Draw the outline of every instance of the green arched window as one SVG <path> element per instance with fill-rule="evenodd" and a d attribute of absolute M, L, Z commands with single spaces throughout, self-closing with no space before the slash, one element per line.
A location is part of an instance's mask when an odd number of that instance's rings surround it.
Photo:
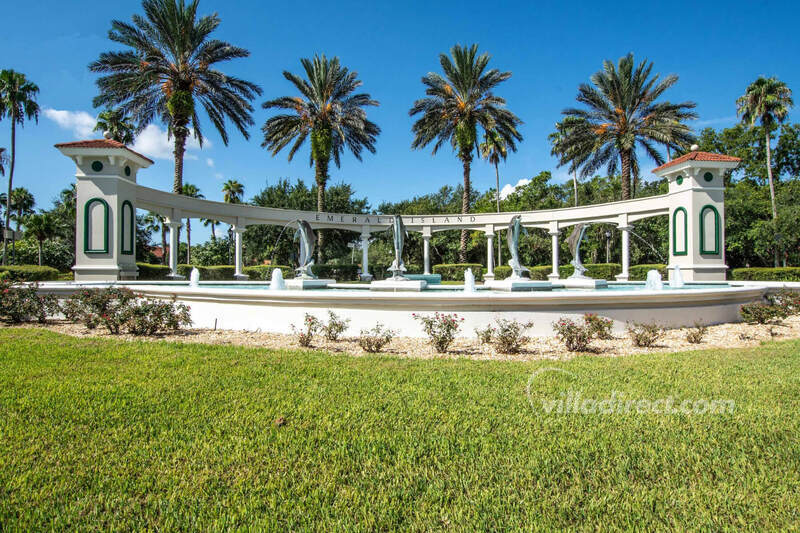
<path fill-rule="evenodd" d="M 700 211 L 700 253 L 705 254 L 716 255 L 720 253 L 720 214 L 714 206 L 709 204 L 703 207 Z"/>
<path fill-rule="evenodd" d="M 686 209 L 682 207 L 677 207 L 673 213 L 672 226 L 673 255 L 678 256 L 685 256 L 688 252 L 688 233 L 687 229 L 688 225 L 688 217 Z"/>
<path fill-rule="evenodd" d="M 92 198 L 85 203 L 84 208 L 84 253 L 91 254 L 101 254 L 108 253 L 109 247 L 109 207 L 107 202 L 101 198 Z"/>
<path fill-rule="evenodd" d="M 121 209 L 120 224 L 121 232 L 120 236 L 121 248 L 121 253 L 127 255 L 133 255 L 134 251 L 135 233 L 135 219 L 133 206 L 130 201 L 126 200 L 122 203 Z"/>

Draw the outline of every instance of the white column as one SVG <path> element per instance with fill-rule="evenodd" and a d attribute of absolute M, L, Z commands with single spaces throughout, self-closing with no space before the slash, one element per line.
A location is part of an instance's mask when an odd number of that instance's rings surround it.
<path fill-rule="evenodd" d="M 483 278 L 490 279 L 494 279 L 494 252 L 495 254 L 494 245 L 494 233 L 490 233 L 486 232 L 487 242 L 487 273 Z"/>
<path fill-rule="evenodd" d="M 551 235 L 552 257 L 552 273 L 547 277 L 551 280 L 556 280 L 560 279 L 559 270 L 559 238 L 560 230 L 549 231 L 549 235 Z"/>
<path fill-rule="evenodd" d="M 368 258 L 370 234 L 367 232 L 361 234 L 361 245 L 362 253 L 361 268 L 361 272 L 360 277 L 361 281 L 371 281 L 373 277 L 372 276 L 369 271 L 369 262 Z"/>
<path fill-rule="evenodd" d="M 235 237 L 235 269 L 234 278 L 237 280 L 245 280 L 249 279 L 249 276 L 243 274 L 243 265 L 242 242 L 242 235 L 246 228 L 239 226 L 234 226 L 233 229 Z"/>
<path fill-rule="evenodd" d="M 184 279 L 184 277 L 179 275 L 177 271 L 178 259 L 179 252 L 178 231 L 182 225 L 182 223 L 178 221 L 174 221 L 167 219 L 166 225 L 169 227 L 169 259 L 170 273 L 167 277 L 170 279 Z"/>
<path fill-rule="evenodd" d="M 431 274 L 430 255 L 430 242 L 431 236 L 427 235 L 423 235 L 423 253 L 424 269 L 423 274 Z"/>
<path fill-rule="evenodd" d="M 622 255 L 621 262 L 622 272 L 615 277 L 619 281 L 629 281 L 629 235 L 631 227 L 629 226 L 619 226 L 618 228 L 621 232 Z"/>

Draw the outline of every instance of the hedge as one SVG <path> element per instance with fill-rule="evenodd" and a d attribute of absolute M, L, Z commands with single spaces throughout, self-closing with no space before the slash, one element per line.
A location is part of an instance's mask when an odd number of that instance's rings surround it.
<path fill-rule="evenodd" d="M 343 264 L 341 265 L 329 264 L 312 265 L 312 271 L 317 278 L 328 279 L 334 279 L 338 281 L 353 281 L 357 280 L 360 269 L 359 265 L 351 264 Z"/>
<path fill-rule="evenodd" d="M 603 279 L 612 281 L 616 279 L 615 276 L 621 272 L 621 265 L 616 263 L 601 263 L 597 264 L 585 264 L 586 271 L 584 275 L 596 279 Z M 575 269 L 572 264 L 559 266 L 559 274 L 561 278 L 566 278 L 572 275 Z"/>
<path fill-rule="evenodd" d="M 667 266 L 663 264 L 642 264 L 629 267 L 629 281 L 646 281 L 647 272 L 651 270 L 657 270 L 661 275 L 662 279 L 666 280 L 668 276 Z"/>
<path fill-rule="evenodd" d="M 12 281 L 32 282 L 37 281 L 53 281 L 58 279 L 59 271 L 53 267 L 33 265 L 11 265 L 9 266 L 0 266 L 0 272 L 6 272 L 6 278 Z"/>
<path fill-rule="evenodd" d="M 390 277 L 393 275 L 387 270 L 392 264 L 374 264 L 369 266 L 369 270 L 375 280 L 382 280 Z M 407 274 L 421 274 L 423 271 L 422 264 L 407 262 L 405 264 Z"/>
<path fill-rule="evenodd" d="M 442 275 L 442 281 L 464 281 L 464 274 L 467 268 L 471 268 L 477 282 L 483 280 L 483 267 L 481 264 L 473 263 L 465 263 L 463 264 L 439 264 L 433 266 L 433 273 Z"/>
<path fill-rule="evenodd" d="M 138 280 L 166 280 L 168 275 L 170 274 L 170 269 L 167 265 L 162 265 L 146 263 L 137 263 L 138 271 Z"/>
<path fill-rule="evenodd" d="M 243 268 L 243 273 L 249 276 L 250 280 L 271 280 L 273 271 L 274 269 L 281 269 L 284 279 L 289 279 L 294 277 L 294 270 L 292 267 L 283 265 L 255 265 L 253 266 L 247 266 Z"/>
<path fill-rule="evenodd" d="M 177 267 L 177 273 L 182 276 L 188 279 L 193 268 L 197 268 L 199 272 L 201 281 L 230 281 L 234 279 L 235 267 L 231 265 L 200 266 L 184 264 L 179 264 Z"/>
<path fill-rule="evenodd" d="M 733 280 L 740 281 L 800 281 L 800 267 L 784 267 L 772 268 L 765 267 L 761 268 L 743 268 L 733 269 L 731 274 Z"/>

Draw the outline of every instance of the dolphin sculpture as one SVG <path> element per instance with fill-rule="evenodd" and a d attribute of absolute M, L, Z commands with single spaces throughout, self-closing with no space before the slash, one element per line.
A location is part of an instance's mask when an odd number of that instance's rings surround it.
<path fill-rule="evenodd" d="M 392 279 L 407 279 L 402 275 L 406 270 L 404 263 L 402 259 L 402 254 L 404 246 L 404 242 L 407 235 L 407 232 L 401 216 L 395 215 L 393 218 L 392 231 L 395 254 L 395 258 L 388 271 L 393 273 Z"/>
<path fill-rule="evenodd" d="M 586 269 L 582 264 L 580 257 L 580 246 L 588 224 L 580 224 L 576 225 L 567 240 L 568 246 L 574 258 L 569 262 L 573 265 L 574 271 L 570 278 L 584 278 Z"/>
<path fill-rule="evenodd" d="M 530 271 L 521 264 L 518 249 L 520 235 L 524 229 L 521 224 L 521 215 L 516 215 L 511 220 L 508 227 L 507 242 L 511 258 L 508 262 L 509 265 L 512 269 L 512 274 L 511 279 L 517 279 L 521 278 L 523 273 Z"/>
<path fill-rule="evenodd" d="M 311 268 L 314 263 L 313 256 L 316 243 L 316 237 L 309 223 L 303 220 L 296 220 L 298 228 L 294 236 L 295 241 L 299 240 L 300 244 L 299 266 L 296 270 L 300 278 L 311 279 L 317 278 L 313 273 Z"/>

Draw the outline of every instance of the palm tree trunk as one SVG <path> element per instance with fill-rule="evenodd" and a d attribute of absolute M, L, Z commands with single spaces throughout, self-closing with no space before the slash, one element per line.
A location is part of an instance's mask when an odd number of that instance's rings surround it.
<path fill-rule="evenodd" d="M 187 131 L 185 127 L 178 126 L 174 128 L 174 170 L 173 193 L 178 194 L 182 194 L 182 185 L 183 169 Z M 180 226 L 176 229 L 178 237 L 177 242 L 180 243 Z"/>
<path fill-rule="evenodd" d="M 187 246 L 186 263 L 190 265 L 191 263 L 191 232 L 190 219 L 187 218 L 186 226 L 187 232 Z"/>
<path fill-rule="evenodd" d="M 471 153 L 462 154 L 463 170 L 463 175 L 464 185 L 462 197 L 462 214 L 466 214 L 469 213 L 470 207 L 471 186 L 470 177 L 470 168 L 472 157 Z M 466 229 L 462 229 L 460 238 L 459 261 L 461 263 L 466 263 L 467 258 L 466 253 L 468 235 L 468 231 Z"/>
<path fill-rule="evenodd" d="M 211 226 L 212 240 L 216 241 L 215 228 L 215 224 L 213 223 L 209 226 Z"/>
<path fill-rule="evenodd" d="M 43 242 L 44 241 L 40 240 L 38 242 L 38 266 L 42 266 L 43 243 Z"/>
<path fill-rule="evenodd" d="M 329 158 L 320 157 L 315 160 L 315 178 L 317 186 L 317 212 L 324 212 L 325 208 L 325 188 L 328 177 Z M 324 254 L 323 250 L 324 240 L 324 236 L 323 232 L 320 228 L 317 232 L 317 264 L 323 264 L 324 260 Z"/>
<path fill-rule="evenodd" d="M 622 200 L 627 200 L 631 198 L 630 184 L 631 172 L 631 159 L 629 151 L 620 151 L 621 165 L 621 178 L 622 196 Z"/>
<path fill-rule="evenodd" d="M 6 201 L 6 205 L 5 222 L 3 236 L 3 241 L 2 264 L 7 265 L 7 240 L 6 231 L 10 229 L 11 197 L 13 179 L 14 175 L 15 163 L 15 122 L 13 117 L 11 117 L 11 152 L 9 172 L 8 189 Z"/>
<path fill-rule="evenodd" d="M 161 224 L 162 246 L 162 264 L 165 265 L 167 264 L 167 247 L 166 226 L 163 220 Z"/>
<path fill-rule="evenodd" d="M 771 162 L 771 147 L 770 132 L 768 127 L 765 127 L 766 157 L 766 161 L 770 194 L 773 223 L 777 218 L 777 210 L 775 192 Z M 774 248 L 774 266 L 779 268 L 779 252 L 777 242 Z"/>
<path fill-rule="evenodd" d="M 577 174 L 577 170 L 573 171 L 573 179 L 574 199 L 574 203 L 577 208 L 578 204 L 578 187 Z"/>
<path fill-rule="evenodd" d="M 499 174 L 498 163 L 499 162 L 495 161 L 496 179 L 496 203 L 497 213 L 500 213 L 500 207 L 499 184 Z M 499 232 L 496 236 L 497 246 L 497 257 L 496 266 L 500 266 L 502 263 L 502 255 L 501 238 Z"/>

